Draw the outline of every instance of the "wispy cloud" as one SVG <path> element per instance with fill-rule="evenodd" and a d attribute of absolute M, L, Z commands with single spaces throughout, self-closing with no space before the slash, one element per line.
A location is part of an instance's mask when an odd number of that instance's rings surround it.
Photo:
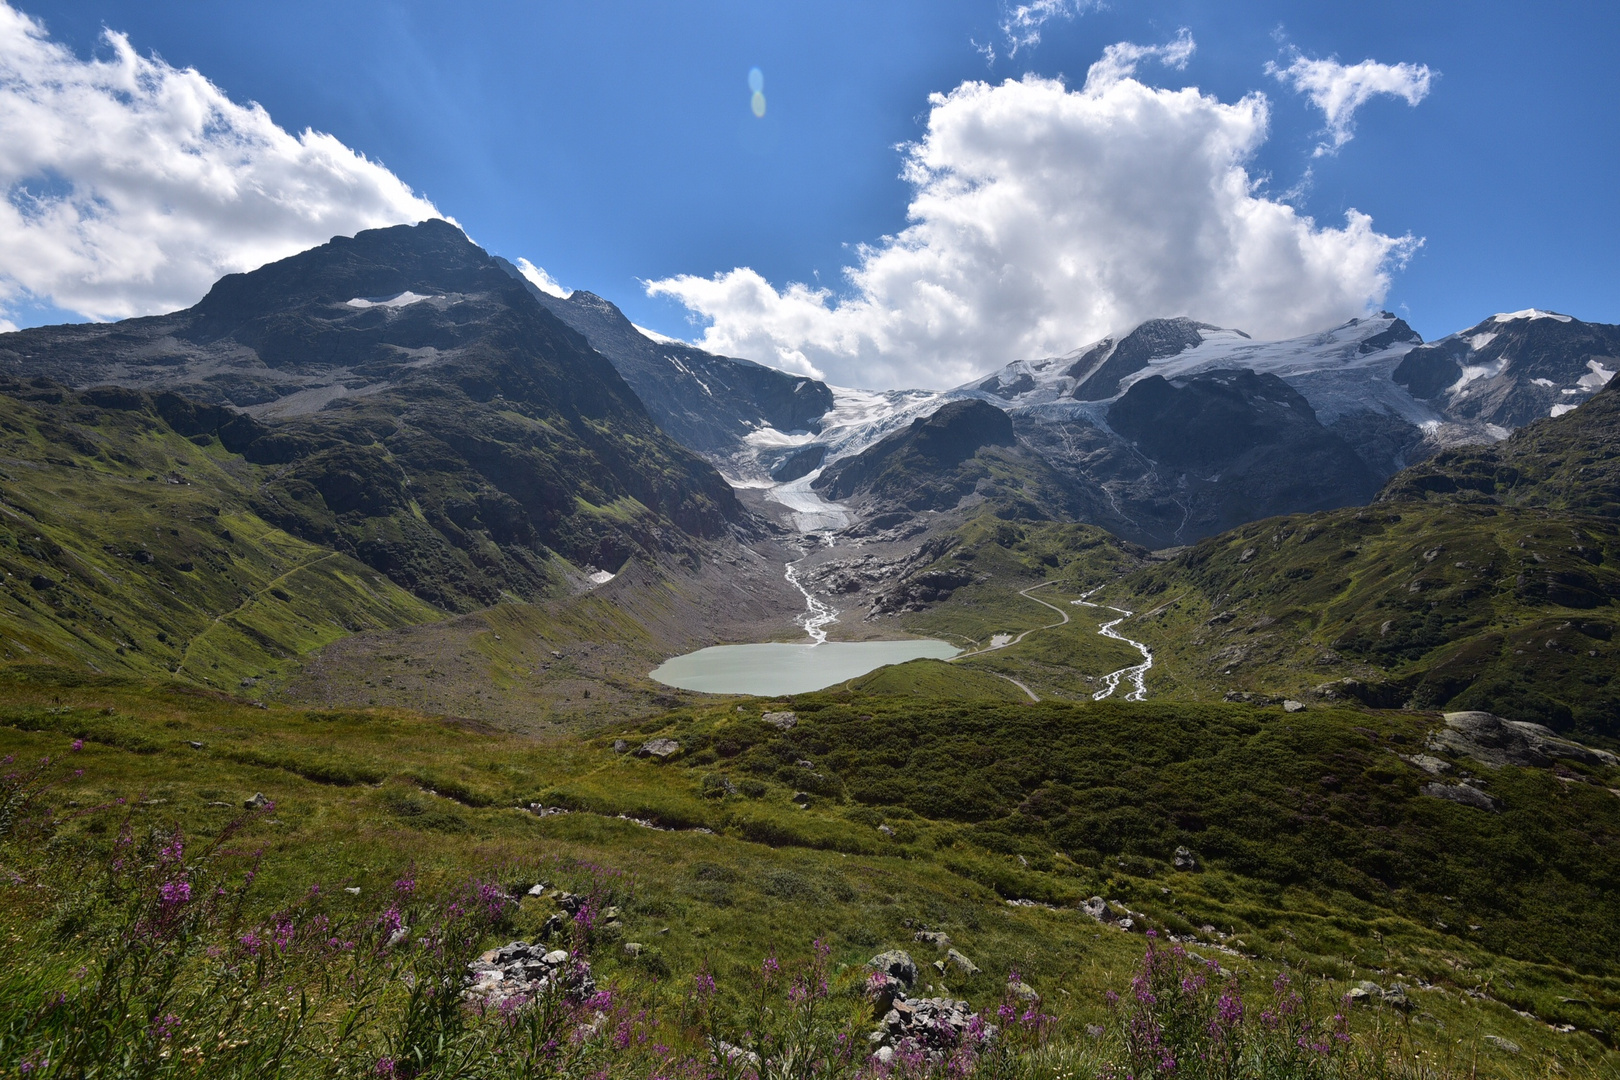
<path fill-rule="evenodd" d="M 1106 47 L 1102 59 L 1092 64 L 1088 71 L 1086 86 L 1088 90 L 1099 90 L 1114 82 L 1134 76 L 1139 65 L 1146 60 L 1155 60 L 1168 67 L 1183 71 L 1197 47 L 1188 29 L 1181 28 L 1173 41 L 1162 45 L 1144 46 L 1128 42 L 1120 42 Z"/>
<path fill-rule="evenodd" d="M 519 257 L 515 263 L 521 275 L 543 293 L 560 298 L 568 298 L 573 292 L 560 285 L 549 273 L 526 258 Z"/>
<path fill-rule="evenodd" d="M 1015 56 L 1020 49 L 1033 47 L 1040 42 L 1043 28 L 1050 22 L 1060 19 L 1071 19 L 1086 11 L 1104 7 L 1102 0 L 1033 0 L 1027 3 L 1004 3 L 1000 28 L 1006 41 L 1008 58 Z"/>
<path fill-rule="evenodd" d="M 815 284 L 791 283 L 780 289 L 746 266 L 708 277 L 686 275 L 647 283 L 650 293 L 676 298 L 706 325 L 700 344 L 709 349 L 859 386 L 952 386 L 1011 360 L 1054 355 L 1156 316 L 1186 315 L 1272 338 L 1308 332 L 1364 312 L 1381 301 L 1417 240 L 1380 234 L 1367 215 L 1351 210 L 1340 228 L 1324 226 L 1264 192 L 1246 166 L 1266 139 L 1270 103 L 1258 92 L 1228 104 L 1193 87 L 1169 91 L 1137 80 L 1134 67 L 1146 59 L 1181 65 L 1195 48 L 1189 34 L 1166 45 L 1144 47 L 1125 42 L 1106 50 L 1079 91 L 1034 75 L 993 85 L 973 80 L 931 98 L 925 135 L 907 150 L 903 175 L 913 188 L 907 229 L 858 248 L 842 295 Z"/>
<path fill-rule="evenodd" d="M 1296 51 L 1286 66 L 1272 62 L 1267 64 L 1266 71 L 1285 85 L 1307 95 L 1312 104 L 1323 111 L 1328 140 L 1318 145 L 1314 156 L 1333 154 L 1353 138 L 1355 112 L 1373 97 L 1381 94 L 1399 97 L 1414 107 L 1428 95 L 1435 75 L 1428 66 L 1403 63 L 1390 65 L 1368 59 L 1354 65 L 1345 65 L 1334 59 L 1309 59 Z"/>
<path fill-rule="evenodd" d="M 437 209 L 387 169 L 326 134 L 308 130 L 296 135 L 283 131 L 258 104 L 239 105 L 200 73 L 138 55 L 126 35 L 105 31 L 100 55 L 85 60 L 51 39 L 45 25 L 0 1 L 0 314 L 20 318 L 14 305 L 31 299 L 97 319 L 156 313 L 194 303 L 222 274 L 250 269 L 329 239 L 363 229 L 439 216 Z"/>

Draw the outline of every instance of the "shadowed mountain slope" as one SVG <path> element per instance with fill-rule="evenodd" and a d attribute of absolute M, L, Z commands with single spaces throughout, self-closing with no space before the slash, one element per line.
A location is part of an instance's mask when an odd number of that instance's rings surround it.
<path fill-rule="evenodd" d="M 745 360 L 718 356 L 676 341 L 653 339 L 634 326 L 613 303 L 579 289 L 565 299 L 543 292 L 526 281 L 509 262 L 495 260 L 528 288 L 535 300 L 588 339 L 592 347 L 608 358 L 640 398 L 657 424 L 686 447 L 723 460 L 732 456 L 751 433 L 768 428 L 782 433 L 819 431 L 819 420 L 833 405 L 833 394 L 824 383 Z"/>
<path fill-rule="evenodd" d="M 1008 414 L 976 398 L 948 402 L 927 417 L 921 417 L 860 453 L 832 464 L 811 485 L 829 501 L 850 500 L 877 510 L 902 509 L 913 512 L 950 510 L 972 494 L 993 502 L 1004 515 L 1037 519 L 1078 514 L 1082 506 L 1067 485 L 1041 458 L 1019 446 Z"/>
<path fill-rule="evenodd" d="M 491 258 L 448 222 L 431 221 L 344 237 L 248 274 L 230 275 L 188 311 L 108 325 L 48 327 L 0 336 L 0 364 L 79 387 L 114 385 L 97 403 L 108 408 L 148 408 L 134 389 L 177 391 L 205 406 L 173 405 L 170 420 L 183 435 L 217 438 L 252 464 L 272 467 L 259 481 L 254 504 L 264 519 L 306 540 L 350 554 L 437 606 L 457 611 L 561 588 L 575 566 L 616 569 L 635 553 L 688 552 L 695 539 L 723 536 L 745 518 L 727 483 L 708 465 L 660 431 L 610 363 L 538 303 Z M 255 421 L 209 402 L 245 407 Z"/>

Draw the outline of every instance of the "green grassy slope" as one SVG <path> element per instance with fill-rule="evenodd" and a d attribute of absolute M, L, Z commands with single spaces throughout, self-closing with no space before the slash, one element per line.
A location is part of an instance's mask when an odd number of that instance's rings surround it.
<path fill-rule="evenodd" d="M 56 661 L 82 669 L 157 677 L 172 674 L 212 686 L 250 689 L 290 674 L 299 657 L 356 631 L 394 628 L 441 618 L 442 614 L 367 565 L 272 527 L 250 509 L 258 472 L 207 438 L 199 446 L 148 413 L 98 409 L 57 388 L 12 387 L 16 396 L 0 395 L 0 632 L 6 661 Z"/>
<path fill-rule="evenodd" d="M 882 947 L 907 947 L 926 964 L 933 953 L 911 939 L 917 927 L 943 930 L 985 970 L 973 979 L 924 971 L 924 983 L 990 1005 L 1011 967 L 1036 986 L 1070 1032 L 1108 1018 L 1101 991 L 1122 988 L 1143 939 L 1092 923 L 1073 904 L 1095 892 L 1126 904 L 1150 924 L 1263 984 L 1283 966 L 1331 979 L 1331 994 L 1360 978 L 1407 983 L 1415 1008 L 1401 1026 L 1410 1045 L 1446 1059 L 1477 1054 L 1487 1075 L 1594 1074 L 1620 1008 L 1611 952 L 1620 802 L 1598 785 L 1559 782 L 1536 770 L 1505 770 L 1490 780 L 1505 809 L 1493 815 L 1414 794 L 1418 773 L 1393 756 L 1419 739 L 1432 717 L 1314 710 L 1301 715 L 1237 706 L 946 705 L 870 695 L 813 695 L 768 706 L 796 710 L 799 724 L 787 733 L 760 721 L 762 702 L 684 710 L 588 740 L 565 738 L 547 745 L 389 710 L 256 710 L 217 694 L 12 668 L 0 694 L 0 750 L 27 759 L 86 740 L 49 802 L 64 812 L 54 856 L 111 845 L 123 817 L 143 831 L 181 825 L 197 844 L 224 831 L 244 799 L 260 790 L 277 803 L 231 842 L 261 852 L 253 911 L 267 917 L 320 883 L 336 912 L 375 903 L 408 868 L 430 890 L 482 871 L 519 885 L 539 877 L 571 883 L 592 865 L 622 873 L 623 924 L 593 958 L 599 980 L 636 985 L 655 975 L 677 987 L 701 966 L 732 982 L 771 950 L 789 960 L 822 936 L 838 963 L 858 963 Z M 85 943 L 46 909 L 12 942 L 72 958 Z M 680 741 L 679 753 L 663 762 L 613 750 L 659 735 Z M 529 937 L 554 908 L 549 900 L 524 900 L 509 934 Z M 0 886 L 6 924 L 40 904 L 38 890 Z M 1198 872 L 1174 871 L 1166 860 L 1178 841 L 1197 853 Z M 531 802 L 572 811 L 543 818 L 514 808 Z M 1511 1039 L 1523 1052 L 1498 1052 L 1482 1035 Z M 649 946 L 634 959 L 616 947 L 621 940 Z"/>
<path fill-rule="evenodd" d="M 1536 506 L 1610 518 L 1620 517 L 1620 383 L 1612 382 L 1570 414 L 1525 425 L 1504 441 L 1487 447 L 1470 447 L 1441 453 L 1393 477 L 1380 496 L 1381 500 L 1489 503 L 1520 506 Z"/>
<path fill-rule="evenodd" d="M 1620 604 L 1620 529 L 1607 520 L 1507 507 L 1382 503 L 1377 506 L 1260 522 L 1205 541 L 1167 562 L 1132 574 L 1100 594 L 1110 602 L 1144 613 L 1121 628 L 1156 649 L 1155 694 L 1208 697 L 1231 691 L 1302 696 L 1347 677 L 1361 684 L 1336 690 L 1375 704 L 1484 709 L 1604 740 L 1620 737 L 1620 687 L 1613 685 L 1615 605 Z"/>
<path fill-rule="evenodd" d="M 945 639 L 976 655 L 953 661 L 954 665 L 1017 679 L 1041 697 L 1080 699 L 1089 697 L 1101 675 L 1138 662 L 1141 656 L 1127 645 L 1097 635 L 1099 620 L 1093 609 L 1073 606 L 1069 601 L 1142 565 L 1146 553 L 1093 526 L 1066 523 L 1005 520 L 990 512 L 980 512 L 955 532 L 939 557 L 916 568 L 889 589 L 893 597 L 908 597 L 921 585 L 944 582 L 952 587 L 947 600 L 897 615 L 896 622 L 908 632 Z M 1023 641 L 987 652 L 997 634 L 1015 638 L 1029 630 Z M 1070 615 L 1070 622 L 1059 626 L 1062 611 Z M 1023 696 L 1016 688 L 997 678 L 1006 689 Z"/>

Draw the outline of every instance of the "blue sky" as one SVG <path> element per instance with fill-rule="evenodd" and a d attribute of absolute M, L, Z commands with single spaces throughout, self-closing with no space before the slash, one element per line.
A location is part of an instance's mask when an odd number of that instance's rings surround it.
<path fill-rule="evenodd" d="M 643 282 L 751 268 L 778 291 L 795 281 L 830 288 L 829 307 L 856 292 L 843 274 L 857 248 L 904 230 L 916 188 L 901 178 L 902 145 L 923 137 L 933 94 L 1033 73 L 1077 90 L 1109 44 L 1165 45 L 1185 29 L 1196 46 L 1182 67 L 1144 62 L 1133 76 L 1154 89 L 1192 87 L 1228 106 L 1258 91 L 1270 102 L 1265 134 L 1243 161 L 1262 194 L 1336 229 L 1352 207 L 1382 236 L 1422 238 L 1403 265 L 1389 264 L 1385 304 L 1432 339 L 1501 311 L 1543 306 L 1595 321 L 1620 322 L 1620 206 L 1614 178 L 1620 174 L 1620 8 L 1611 3 L 1239 3 L 1114 1 L 1105 7 L 1072 5 L 1039 27 L 1040 40 L 1010 52 L 1008 4 L 985 2 L 651 3 L 587 0 L 539 3 L 182 3 L 112 0 L 15 1 L 16 11 L 43 21 L 51 39 L 82 58 L 107 54 L 103 27 L 126 34 L 135 53 L 198 72 L 236 103 L 259 102 L 280 129 L 323 131 L 386 168 L 494 253 L 531 259 L 562 284 L 607 295 L 639 323 L 684 338 L 699 335 L 691 309 L 735 322 L 734 299 L 646 294 Z M 1332 154 L 1312 155 L 1324 138 L 1324 113 L 1265 68 L 1298 57 L 1427 65 L 1434 77 L 1420 103 L 1376 95 L 1354 113 L 1354 137 Z M 86 306 L 35 292 L 12 296 L 9 317 L 22 326 Z M 896 361 L 887 381 L 927 381 L 932 354 Z M 763 71 L 766 116 L 750 112 L 748 71 Z M 980 368 L 999 358 L 972 348 L 962 364 Z M 909 347 L 877 330 L 873 349 Z M 717 344 L 754 342 L 745 326 Z M 829 368 L 807 344 L 804 365 Z M 780 327 L 757 339 L 782 344 Z"/>

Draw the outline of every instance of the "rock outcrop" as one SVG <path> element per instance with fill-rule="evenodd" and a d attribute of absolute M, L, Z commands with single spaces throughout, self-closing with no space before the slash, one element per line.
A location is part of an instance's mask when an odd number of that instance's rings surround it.
<path fill-rule="evenodd" d="M 1429 738 L 1429 750 L 1439 752 L 1449 751 L 1471 758 L 1487 766 L 1550 767 L 1556 759 L 1573 760 L 1584 764 L 1611 768 L 1620 765 L 1620 759 L 1608 751 L 1598 750 L 1560 737 L 1548 727 L 1528 722 L 1507 720 L 1482 710 L 1444 713 L 1445 727 Z"/>
<path fill-rule="evenodd" d="M 583 1001 L 596 991 L 588 962 L 560 949 L 548 950 L 542 945 L 516 941 L 504 946 L 487 951 L 470 964 L 463 995 L 466 1000 L 496 1008 L 523 1004 L 547 992 L 559 990 L 575 1001 Z"/>

